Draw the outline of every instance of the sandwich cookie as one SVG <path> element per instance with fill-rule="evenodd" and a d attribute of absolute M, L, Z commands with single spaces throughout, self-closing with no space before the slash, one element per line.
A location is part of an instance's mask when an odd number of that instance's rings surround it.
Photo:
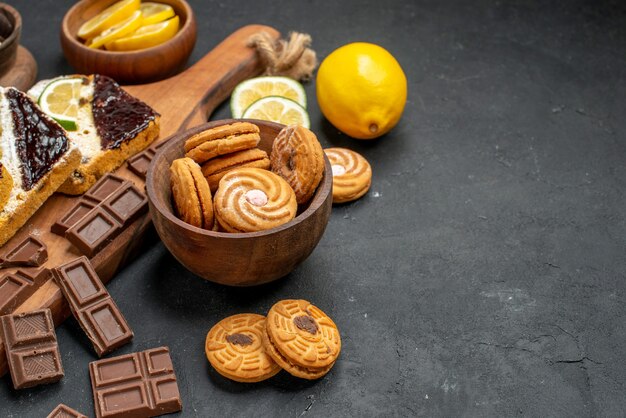
<path fill-rule="evenodd" d="M 268 170 L 270 166 L 270 161 L 266 151 L 256 148 L 245 150 L 217 157 L 206 162 L 202 167 L 202 172 L 208 183 L 212 193 L 218 189 L 219 182 L 225 173 L 235 168 L 251 167 Z"/>
<path fill-rule="evenodd" d="M 201 132 L 190 137 L 184 144 L 185 156 L 192 159 L 199 164 L 203 163 L 214 157 L 256 147 L 260 140 L 259 127 L 253 124 L 246 122 L 237 122 L 232 124 L 218 126 Z"/>
<path fill-rule="evenodd" d="M 282 129 L 274 140 L 270 158 L 271 170 L 286 180 L 295 192 L 298 205 L 306 203 L 313 195 L 321 180 L 324 170 L 324 156 L 322 148 L 315 134 L 309 130 L 299 125 L 291 125 Z"/>
<path fill-rule="evenodd" d="M 341 346 L 340 334 L 334 322 L 321 310 L 305 300 L 284 300 L 276 303 L 269 311 L 266 322 L 266 333 L 263 340 L 266 350 L 281 367 L 294 376 L 306 379 L 316 379 L 325 375 L 332 367 L 340 354 Z"/>
<path fill-rule="evenodd" d="M 278 373 L 281 369 L 265 351 L 261 336 L 265 335 L 266 320 L 264 316 L 255 314 L 238 314 L 224 319 L 213 326 L 207 335 L 205 343 L 205 352 L 208 360 L 218 373 L 227 378 L 240 382 L 258 382 L 269 378 Z"/>
<path fill-rule="evenodd" d="M 219 186 L 214 199 L 215 217 L 221 228 L 228 232 L 251 232 L 269 229 L 287 223 L 295 217 L 297 210 L 296 196 L 287 182 L 277 175 L 269 171 L 257 168 L 236 168 L 226 173 L 219 182 Z"/>
<path fill-rule="evenodd" d="M 343 148 L 328 148 L 324 150 L 331 164 L 333 179 L 333 203 L 342 203 L 355 200 L 363 196 L 369 189 L 371 184 L 372 172 L 371 167 L 367 160 L 359 154 L 351 150 Z"/>
<path fill-rule="evenodd" d="M 205 229 L 213 229 L 214 225 L 214 216 L 211 192 L 199 166 L 192 160 L 188 158 L 182 158 L 173 161 L 170 167 L 172 194 L 173 201 L 179 218 L 185 222 L 197 227 Z"/>

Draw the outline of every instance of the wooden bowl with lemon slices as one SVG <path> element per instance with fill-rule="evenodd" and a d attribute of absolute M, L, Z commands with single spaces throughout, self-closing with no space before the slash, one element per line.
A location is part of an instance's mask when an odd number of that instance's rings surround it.
<path fill-rule="evenodd" d="M 193 11 L 185 0 L 157 0 L 153 2 L 171 6 L 178 19 L 178 29 L 174 36 L 160 44 L 143 49 L 129 50 L 110 50 L 90 48 L 86 44 L 92 40 L 81 39 L 78 35 L 84 24 L 121 0 L 83 0 L 74 5 L 64 16 L 60 35 L 62 47 L 67 60 L 79 73 L 88 74 L 98 73 L 109 76 L 120 83 L 129 84 L 141 84 L 160 80 L 173 75 L 182 70 L 195 45 L 197 28 Z M 174 16 L 158 23 L 156 27 L 150 27 L 148 33 L 138 37 L 134 31 L 138 27 L 136 15 L 122 16 L 121 22 L 117 19 L 117 26 L 124 25 L 124 21 L 129 22 L 128 26 L 124 27 L 124 42 L 119 39 L 105 39 L 101 36 L 100 41 L 104 41 L 109 48 L 114 48 L 116 44 L 122 44 L 120 49 L 134 48 L 151 44 L 155 38 L 171 35 Z M 131 9 L 135 8 L 138 0 L 122 0 Z M 86 38 L 103 33 L 101 31 Z M 92 29 L 97 29 L 97 25 L 92 25 Z"/>

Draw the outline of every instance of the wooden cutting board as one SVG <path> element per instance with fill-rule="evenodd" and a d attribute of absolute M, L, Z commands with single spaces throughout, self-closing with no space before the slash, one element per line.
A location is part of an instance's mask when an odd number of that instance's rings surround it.
<path fill-rule="evenodd" d="M 246 45 L 251 35 L 263 31 L 278 39 L 280 34 L 273 28 L 260 25 L 250 25 L 237 30 L 191 67 L 182 73 L 169 79 L 149 84 L 123 87 L 130 93 L 148 104 L 161 114 L 161 128 L 158 142 L 177 132 L 205 122 L 214 109 L 231 94 L 234 87 L 240 82 L 261 73 L 262 69 L 255 50 Z M 54 194 L 5 246 L 15 245 L 32 233 L 46 244 L 49 258 L 44 267 L 52 268 L 83 255 L 63 237 L 50 232 L 51 226 L 74 205 L 78 198 Z M 140 242 L 141 237 L 150 223 L 150 217 L 146 214 L 127 227 L 121 234 L 91 259 L 92 264 L 104 283 L 108 282 L 125 262 L 127 257 Z M 38 309 L 49 308 L 57 325 L 70 315 L 70 309 L 56 283 L 50 278 L 27 300 L 14 311 L 25 312 Z M 134 174 L 123 164 L 114 174 L 134 182 L 140 190 L 144 190 L 144 179 Z M 0 340 L 0 376 L 4 375 L 7 369 L 4 346 Z M 0 270 L 0 276 L 12 272 L 17 269 Z"/>

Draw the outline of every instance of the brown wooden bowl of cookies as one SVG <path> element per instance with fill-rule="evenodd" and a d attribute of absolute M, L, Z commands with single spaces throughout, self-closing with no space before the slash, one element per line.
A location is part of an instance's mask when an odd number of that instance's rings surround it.
<path fill-rule="evenodd" d="M 138 84 L 156 81 L 172 76 L 183 69 L 195 45 L 197 31 L 195 18 L 192 9 L 185 0 L 154 0 L 159 3 L 170 5 L 180 20 L 178 31 L 174 37 L 159 45 L 148 48 L 129 51 L 112 51 L 89 48 L 78 36 L 78 32 L 81 25 L 119 0 L 82 0 L 70 8 L 63 18 L 60 35 L 61 45 L 67 60 L 78 73 L 87 74 L 100 74 L 109 76 L 120 83 Z"/>
<path fill-rule="evenodd" d="M 280 226 L 253 232 L 223 232 L 194 226 L 179 219 L 178 203 L 173 201 L 171 167 L 173 162 L 185 156 L 185 143 L 193 137 L 210 129 L 241 122 L 241 120 L 222 120 L 208 123 L 172 136 L 165 145 L 161 147 L 153 159 L 147 174 L 146 185 L 150 213 L 157 232 L 165 245 L 178 261 L 195 274 L 207 280 L 233 286 L 251 286 L 265 283 L 284 277 L 309 256 L 323 235 L 330 216 L 332 204 L 332 173 L 329 160 L 323 155 L 323 172 L 322 177 L 311 198 L 305 203 L 297 205 L 297 212 L 294 218 Z M 276 123 L 249 119 L 250 124 L 258 126 L 260 137 L 257 147 L 270 155 L 275 138 L 286 126 Z M 217 199 L 220 191 L 212 196 Z"/>
<path fill-rule="evenodd" d="M 0 3 L 0 75 L 5 74 L 14 64 L 17 57 L 17 53 L 21 35 L 22 23 L 21 17 L 17 10 L 5 3 Z"/>

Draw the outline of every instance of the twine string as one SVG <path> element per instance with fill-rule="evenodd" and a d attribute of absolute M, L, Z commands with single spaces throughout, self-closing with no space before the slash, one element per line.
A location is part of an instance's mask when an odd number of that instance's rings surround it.
<path fill-rule="evenodd" d="M 255 47 L 258 53 L 262 63 L 265 68 L 264 74 L 286 76 L 297 80 L 306 81 L 311 79 L 314 70 L 317 65 L 316 53 L 310 47 L 312 40 L 310 35 L 296 32 L 290 32 L 288 40 L 280 39 L 275 41 L 267 32 L 261 32 L 249 37 L 248 46 Z"/>

